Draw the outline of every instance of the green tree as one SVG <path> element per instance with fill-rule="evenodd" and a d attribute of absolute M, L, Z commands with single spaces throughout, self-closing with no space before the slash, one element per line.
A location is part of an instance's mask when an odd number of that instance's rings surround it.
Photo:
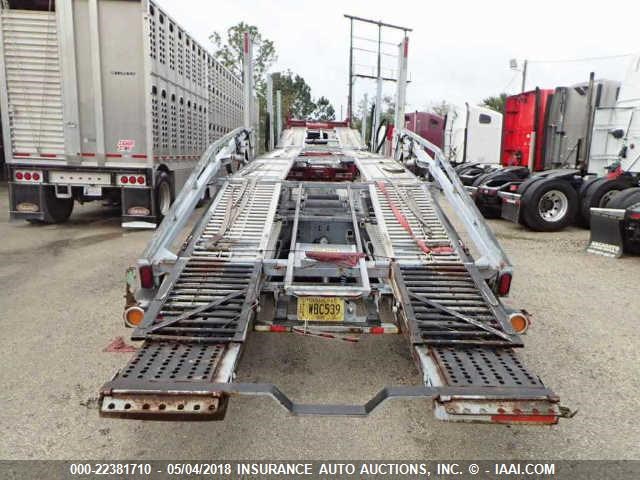
<path fill-rule="evenodd" d="M 277 58 L 275 47 L 272 41 L 262 37 L 256 26 L 251 25 L 241 22 L 227 29 L 225 40 L 219 32 L 213 32 L 209 38 L 215 48 L 214 57 L 238 76 L 242 76 L 243 45 L 244 43 L 244 32 L 248 31 L 253 43 L 254 67 L 254 82 L 259 91 L 265 82 L 265 74 Z"/>
<path fill-rule="evenodd" d="M 288 70 L 286 71 L 273 74 L 273 87 L 274 95 L 277 90 L 281 90 L 282 100 L 282 109 L 283 121 L 287 116 L 297 119 L 306 119 L 315 111 L 316 106 L 311 97 L 311 88 L 301 76 Z"/>
<path fill-rule="evenodd" d="M 488 97 L 483 100 L 481 105 L 501 113 L 504 113 L 505 104 L 507 96 L 507 93 L 502 93 L 497 96 L 492 96 Z"/>
<path fill-rule="evenodd" d="M 335 111 L 329 100 L 325 97 L 321 96 L 315 103 L 316 108 L 312 114 L 312 116 L 315 120 L 319 120 L 328 121 L 335 120 Z"/>

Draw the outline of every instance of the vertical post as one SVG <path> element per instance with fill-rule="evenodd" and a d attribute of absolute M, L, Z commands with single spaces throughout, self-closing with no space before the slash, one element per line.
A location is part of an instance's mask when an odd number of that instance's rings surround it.
<path fill-rule="evenodd" d="M 589 82 L 589 89 L 587 99 L 587 107 L 588 113 L 584 138 L 583 146 L 582 150 L 577 158 L 577 167 L 581 169 L 582 173 L 586 174 L 588 170 L 588 166 L 593 127 L 596 107 L 594 100 L 595 78 L 595 73 L 590 71 Z"/>
<path fill-rule="evenodd" d="M 352 104 L 353 82 L 353 17 L 350 20 L 350 36 L 349 59 L 349 76 L 348 95 L 347 116 L 347 120 L 351 126 L 352 116 Z"/>
<path fill-rule="evenodd" d="M 522 75 L 522 79 L 521 92 L 525 92 L 526 84 L 527 65 L 528 63 L 526 59 L 525 58 L 523 65 Z"/>
<path fill-rule="evenodd" d="M 367 122 L 368 98 L 366 92 L 364 95 L 363 107 L 362 112 L 361 131 L 361 135 L 363 143 L 364 144 L 366 145 L 366 138 Z"/>
<path fill-rule="evenodd" d="M 279 144 L 282 131 L 282 103 L 281 90 L 277 90 L 276 93 L 276 144 Z"/>
<path fill-rule="evenodd" d="M 266 100 L 268 117 L 269 121 L 268 142 L 268 148 L 271 152 L 274 148 L 274 123 L 273 88 L 273 79 L 270 73 L 267 77 L 267 88 L 266 94 L 267 98 Z"/>
<path fill-rule="evenodd" d="M 95 129 L 96 135 L 95 139 L 96 147 L 96 159 L 99 166 L 103 166 L 105 162 L 105 152 L 104 121 L 103 106 L 102 83 L 101 53 L 100 42 L 100 27 L 98 13 L 98 4 L 97 0 L 89 0 L 89 7 L 90 39 L 91 50 L 93 90 Z"/>
<path fill-rule="evenodd" d="M 244 101 L 243 124 L 246 129 L 251 129 L 253 121 L 253 76 L 252 53 L 252 42 L 248 31 L 244 31 L 243 50 L 243 77 Z"/>
<path fill-rule="evenodd" d="M 398 77 L 397 82 L 394 126 L 396 130 L 404 128 L 404 124 L 406 97 L 408 54 L 408 38 L 406 35 L 399 45 L 398 66 Z M 392 147 L 395 149 L 396 137 L 395 134 Z"/>
<path fill-rule="evenodd" d="M 376 147 L 376 134 L 379 127 L 381 115 L 382 91 L 381 53 L 381 37 L 382 27 L 380 23 L 378 25 L 378 40 L 377 63 L 377 76 L 376 95 L 374 115 L 372 119 L 371 146 L 372 151 L 374 151 Z"/>

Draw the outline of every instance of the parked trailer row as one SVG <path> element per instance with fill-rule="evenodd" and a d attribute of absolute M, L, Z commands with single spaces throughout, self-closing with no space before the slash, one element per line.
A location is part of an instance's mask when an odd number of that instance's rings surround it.
<path fill-rule="evenodd" d="M 9 179 L 11 217 L 34 222 L 58 223 L 68 219 L 76 202 L 102 200 L 121 205 L 123 225 L 152 226 L 167 213 L 172 201 L 208 145 L 240 125 L 243 120 L 243 85 L 241 80 L 222 65 L 172 18 L 151 1 L 61 0 L 46 2 L 34 0 L 3 1 L 0 19 L 0 103 Z"/>

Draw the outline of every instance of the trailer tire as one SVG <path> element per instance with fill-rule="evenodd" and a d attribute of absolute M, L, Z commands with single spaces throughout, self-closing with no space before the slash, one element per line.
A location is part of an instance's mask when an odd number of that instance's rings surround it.
<path fill-rule="evenodd" d="M 551 178 L 538 181 L 529 187 L 523 195 L 521 200 L 522 218 L 525 225 L 534 231 L 556 231 L 561 230 L 573 222 L 578 208 L 578 195 L 575 189 L 569 182 L 562 179 Z"/>
<path fill-rule="evenodd" d="M 170 177 L 166 172 L 160 172 L 158 175 L 155 189 L 156 211 L 157 211 L 156 216 L 159 223 L 168 212 L 174 200 L 174 194 Z"/>
<path fill-rule="evenodd" d="M 53 224 L 62 223 L 68 220 L 73 210 L 74 204 L 74 198 L 60 198 L 56 197 L 54 186 L 44 186 L 44 202 L 42 206 L 42 210 L 44 214 L 44 219 L 29 219 L 28 222 L 35 224 Z"/>
<path fill-rule="evenodd" d="M 617 209 L 626 209 L 635 204 L 640 202 L 640 187 L 634 187 L 623 190 L 614 197 L 607 203 L 606 208 Z"/>
<path fill-rule="evenodd" d="M 580 211 L 584 224 L 588 227 L 590 224 L 590 209 L 594 207 L 599 208 L 606 207 L 608 202 L 610 202 L 619 192 L 632 186 L 632 181 L 630 177 L 620 177 L 613 179 L 602 177 L 588 184 L 582 193 L 580 204 Z"/>

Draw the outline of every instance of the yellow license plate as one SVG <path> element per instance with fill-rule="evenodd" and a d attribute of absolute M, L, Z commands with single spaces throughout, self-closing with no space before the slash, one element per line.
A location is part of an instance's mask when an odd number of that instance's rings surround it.
<path fill-rule="evenodd" d="M 332 297 L 299 297 L 297 305 L 297 312 L 298 320 L 303 321 L 344 322 L 344 313 L 345 303 L 343 299 Z"/>

